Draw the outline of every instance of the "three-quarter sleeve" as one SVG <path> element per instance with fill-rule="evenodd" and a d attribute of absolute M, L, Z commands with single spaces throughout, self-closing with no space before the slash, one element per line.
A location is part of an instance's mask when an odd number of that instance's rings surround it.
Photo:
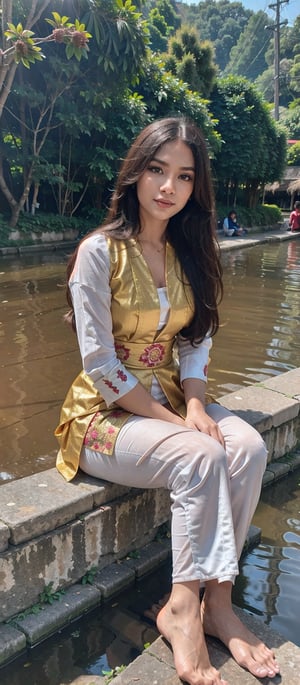
<path fill-rule="evenodd" d="M 179 335 L 177 340 L 178 344 L 178 351 L 180 370 L 180 379 L 181 383 L 188 378 L 193 378 L 200 379 L 207 382 L 208 367 L 209 361 L 209 354 L 212 344 L 212 340 L 210 336 L 206 336 L 200 344 L 195 347 L 191 345 L 190 341 Z"/>
<path fill-rule="evenodd" d="M 95 386 L 102 396 L 108 407 L 135 387 L 138 382 L 137 378 L 129 372 L 116 356 L 112 326 L 111 312 L 110 265 L 107 243 L 105 237 L 101 234 L 94 234 L 88 238 L 80 245 L 74 268 L 69 283 L 75 316 L 78 341 L 84 370 L 92 379 Z"/>

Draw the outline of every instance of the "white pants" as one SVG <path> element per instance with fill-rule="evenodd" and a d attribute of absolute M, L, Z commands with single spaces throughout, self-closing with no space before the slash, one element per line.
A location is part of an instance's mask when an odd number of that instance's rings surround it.
<path fill-rule="evenodd" d="M 135 416 L 129 419 L 119 433 L 113 455 L 109 456 L 86 447 L 82 450 L 80 465 L 82 470 L 92 476 L 116 483 L 141 488 L 165 488 L 170 490 L 172 519 L 173 582 L 185 582 L 198 579 L 202 584 L 209 580 L 216 579 L 220 582 L 227 580 L 234 581 L 238 571 L 238 562 L 250 524 L 260 496 L 262 477 L 265 469 L 267 452 L 263 440 L 254 428 L 219 405 L 211 404 L 206 407 L 206 411 L 219 425 L 225 440 L 225 449 L 214 439 L 203 433 L 163 421 Z"/>

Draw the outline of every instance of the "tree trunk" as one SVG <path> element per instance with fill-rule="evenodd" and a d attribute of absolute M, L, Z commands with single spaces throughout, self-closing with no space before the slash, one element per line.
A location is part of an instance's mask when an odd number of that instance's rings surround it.
<path fill-rule="evenodd" d="M 11 228 L 15 228 L 16 224 L 17 224 L 20 213 L 24 206 L 27 200 L 32 182 L 33 165 L 29 168 L 24 186 L 23 192 L 19 200 L 16 200 L 9 189 L 5 180 L 3 169 L 3 161 L 0 155 L 0 188 L 9 205 L 11 211 L 11 215 L 9 225 Z"/>

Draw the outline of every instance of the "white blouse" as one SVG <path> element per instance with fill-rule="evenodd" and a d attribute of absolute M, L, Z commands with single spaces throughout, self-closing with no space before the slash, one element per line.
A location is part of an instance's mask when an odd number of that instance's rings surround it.
<path fill-rule="evenodd" d="M 95 386 L 104 399 L 108 408 L 115 400 L 115 392 L 110 389 L 107 380 L 119 389 L 118 398 L 126 394 L 138 384 L 138 379 L 124 367 L 121 361 L 117 358 L 112 333 L 110 275 L 110 260 L 107 242 L 103 234 L 93 234 L 80 245 L 75 265 L 69 283 L 75 313 L 77 336 L 84 370 L 92 379 Z M 212 343 L 211 337 L 207 336 L 199 346 L 193 347 L 189 341 L 185 339 L 179 334 L 177 340 L 181 382 L 187 378 L 196 378 L 207 382 L 207 370 L 209 358 L 209 353 Z M 158 288 L 161 314 L 159 324 L 159 330 L 165 325 L 169 312 L 169 305 L 166 288 Z M 151 392 L 154 398 L 163 403 L 167 400 L 158 383 L 154 377 Z M 120 381 L 120 375 L 122 371 L 126 373 L 127 381 Z"/>

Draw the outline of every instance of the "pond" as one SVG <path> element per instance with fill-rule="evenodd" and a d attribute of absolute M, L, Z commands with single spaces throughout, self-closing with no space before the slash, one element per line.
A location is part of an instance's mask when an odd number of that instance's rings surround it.
<path fill-rule="evenodd" d="M 55 463 L 57 444 L 53 432 L 58 422 L 60 408 L 67 389 L 81 368 L 75 335 L 62 320 L 67 309 L 64 286 L 66 254 L 58 252 L 42 255 L 38 254 L 12 259 L 0 257 L 0 347 L 1 351 L 0 432 L 0 448 L 1 452 L 0 483 L 52 467 Z M 285 242 L 268 244 L 223 253 L 225 296 L 220 309 L 222 325 L 214 342 L 209 373 L 209 390 L 218 397 L 242 387 L 300 366 L 300 322 L 299 299 L 300 275 L 300 241 L 296 239 Z"/>

